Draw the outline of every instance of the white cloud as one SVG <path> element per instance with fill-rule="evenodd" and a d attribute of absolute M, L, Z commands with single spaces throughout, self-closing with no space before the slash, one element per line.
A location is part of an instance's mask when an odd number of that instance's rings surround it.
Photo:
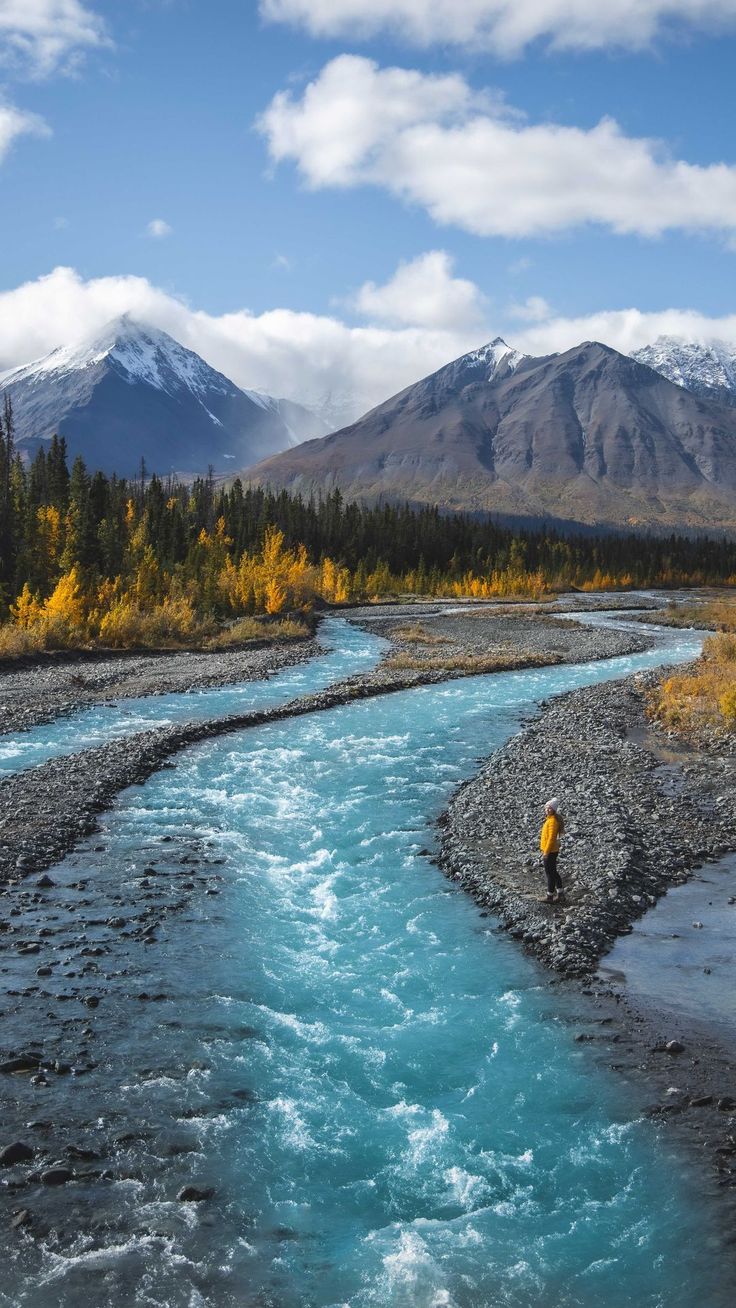
<path fill-rule="evenodd" d="M 513 343 L 518 348 L 535 355 L 567 350 L 585 341 L 601 341 L 626 354 L 652 342 L 659 336 L 667 335 L 703 343 L 715 340 L 724 340 L 736 346 L 736 313 L 717 317 L 710 317 L 696 310 L 672 308 L 646 312 L 633 307 L 621 310 L 605 310 L 576 317 L 552 316 L 515 334 Z"/>
<path fill-rule="evenodd" d="M 164 219 L 157 218 L 150 221 L 147 226 L 147 234 L 154 239 L 164 239 L 172 234 L 173 228 Z"/>
<path fill-rule="evenodd" d="M 485 336 L 485 328 L 458 330 L 413 326 L 394 328 L 372 325 L 350 326 L 336 316 L 319 315 L 278 308 L 256 315 L 243 308 L 217 317 L 195 309 L 139 276 L 113 276 L 84 281 L 73 269 L 60 267 L 48 275 L 0 294 L 0 370 L 14 367 L 99 330 L 112 319 L 126 312 L 170 333 L 240 385 L 315 404 L 329 394 L 352 397 L 352 417 L 480 343 Z"/>
<path fill-rule="evenodd" d="M 314 404 L 327 395 L 351 396 L 352 417 L 497 334 L 498 325 L 453 330 L 413 326 L 350 326 L 335 316 L 316 315 L 278 308 L 256 315 L 242 309 L 218 316 L 194 309 L 139 276 L 113 276 L 84 281 L 73 269 L 60 267 L 46 276 L 0 294 L 0 369 L 16 366 L 101 329 L 110 320 L 126 312 L 168 332 L 242 386 Z M 564 350 L 590 339 L 601 340 L 627 353 L 664 334 L 704 341 L 721 338 L 736 344 L 736 314 L 714 319 L 692 310 L 671 309 L 647 314 L 635 308 L 572 318 L 555 317 L 506 334 L 510 344 L 535 355 Z"/>
<path fill-rule="evenodd" d="M 10 105 L 0 103 L 0 163 L 2 161 L 17 139 L 24 135 L 46 136 L 50 135 L 50 130 L 43 120 L 36 115 L 22 111 Z"/>
<path fill-rule="evenodd" d="M 530 296 L 523 302 L 510 305 L 508 312 L 511 317 L 522 321 L 537 322 L 548 320 L 552 317 L 552 309 L 548 302 L 541 296 Z"/>
<path fill-rule="evenodd" d="M 56 71 L 67 71 L 75 66 L 86 49 L 110 44 L 103 21 L 97 14 L 79 0 L 0 0 L 0 59 L 5 63 L 15 64 L 37 76 L 44 76 Z"/>
<path fill-rule="evenodd" d="M 401 263 L 391 279 L 381 287 L 368 280 L 349 303 L 361 316 L 381 323 L 451 330 L 476 330 L 485 320 L 485 300 L 474 282 L 453 276 L 454 261 L 447 252 L 435 249 L 408 262 Z"/>
<path fill-rule="evenodd" d="M 257 122 L 274 161 L 293 160 L 310 188 L 376 185 L 427 210 L 438 223 L 453 224 L 478 235 L 515 237 L 555 233 L 587 224 L 601 225 L 616 233 L 655 236 L 672 229 L 733 234 L 736 230 L 736 167 L 721 163 L 703 166 L 669 158 L 659 142 L 626 136 L 614 120 L 604 119 L 590 129 L 521 121 L 500 103 L 476 95 L 460 75 L 436 76 L 399 68 L 380 69 L 372 60 L 343 54 L 328 63 L 298 99 L 289 91 L 279 92 Z"/>
<path fill-rule="evenodd" d="M 424 47 L 435 42 L 485 48 L 504 57 L 516 56 L 537 40 L 557 49 L 589 50 L 604 47 L 643 49 L 657 37 L 690 28 L 705 31 L 725 30 L 736 25 L 736 6 L 732 0 L 610 0 L 597 4 L 590 0 L 260 0 L 260 10 L 265 19 L 302 25 L 314 36 L 364 38 L 387 31 Z"/>

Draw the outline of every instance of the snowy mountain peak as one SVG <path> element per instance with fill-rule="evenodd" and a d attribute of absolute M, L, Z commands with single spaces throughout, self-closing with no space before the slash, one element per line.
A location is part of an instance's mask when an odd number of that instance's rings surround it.
<path fill-rule="evenodd" d="M 320 420 L 297 404 L 241 389 L 165 332 L 126 315 L 106 324 L 100 332 L 55 350 L 40 360 L 0 375 L 0 390 L 12 393 L 18 446 L 23 457 L 30 459 L 54 433 L 65 436 L 72 456 L 80 453 L 90 467 L 129 474 L 143 456 L 149 467 L 164 472 L 205 472 L 210 464 L 219 472 L 231 471 L 312 436 L 325 434 Z"/>
<path fill-rule="evenodd" d="M 181 345 L 165 332 L 138 321 L 126 314 L 105 325 L 100 332 L 86 337 L 76 343 L 58 348 L 43 358 L 0 376 L 0 386 L 13 385 L 36 377 L 40 380 L 93 369 L 105 363 L 130 384 L 143 383 L 172 396 L 183 386 L 199 398 L 214 389 L 223 395 L 235 389 L 232 383 L 205 363 L 198 355 Z"/>
<path fill-rule="evenodd" d="M 474 351 L 467 354 L 463 360 L 470 366 L 485 365 L 487 369 L 486 379 L 490 381 L 500 372 L 506 374 L 514 371 L 527 356 L 512 348 L 500 336 Z"/>
<path fill-rule="evenodd" d="M 701 342 L 669 336 L 660 336 L 652 344 L 633 352 L 632 356 L 639 362 L 653 369 L 677 385 L 696 394 L 718 399 L 730 405 L 736 405 L 736 347 L 724 341 L 716 340 Z"/>

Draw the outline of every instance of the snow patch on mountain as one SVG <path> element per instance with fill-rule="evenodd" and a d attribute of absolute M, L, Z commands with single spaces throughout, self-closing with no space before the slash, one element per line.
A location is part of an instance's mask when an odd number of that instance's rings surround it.
<path fill-rule="evenodd" d="M 491 381 L 499 374 L 507 375 L 514 371 L 527 356 L 511 347 L 500 336 L 479 348 L 464 355 L 458 362 L 462 363 L 464 367 L 474 368 L 478 365 L 483 365 L 487 368 L 485 380 Z"/>
<path fill-rule="evenodd" d="M 736 405 L 736 347 L 722 340 L 711 340 L 706 343 L 686 340 L 670 336 L 661 336 L 650 345 L 636 351 L 632 355 L 638 362 L 650 367 L 677 385 L 695 394 L 716 398 L 731 405 Z"/>

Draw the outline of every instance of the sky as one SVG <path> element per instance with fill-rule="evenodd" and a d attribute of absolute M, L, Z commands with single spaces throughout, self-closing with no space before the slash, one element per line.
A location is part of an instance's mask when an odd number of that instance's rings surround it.
<path fill-rule="evenodd" d="M 733 136 L 736 0 L 385 0 L 0 0 L 0 368 L 9 368 L 93 333 L 124 311 L 169 331 L 242 385 L 314 404 L 330 398 L 337 412 L 363 409 L 497 334 L 529 353 L 545 353 L 595 338 L 627 351 L 665 334 L 736 342 L 736 141 Z"/>

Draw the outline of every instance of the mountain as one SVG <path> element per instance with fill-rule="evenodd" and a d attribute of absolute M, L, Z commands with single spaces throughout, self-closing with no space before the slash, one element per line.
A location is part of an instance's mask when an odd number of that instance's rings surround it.
<path fill-rule="evenodd" d="M 694 394 L 713 399 L 736 408 L 736 348 L 723 341 L 713 340 L 706 345 L 669 336 L 660 336 L 654 343 L 632 353 L 632 357 Z"/>
<path fill-rule="evenodd" d="M 212 465 L 217 472 L 228 472 L 329 429 L 319 418 L 291 402 L 243 390 L 164 332 L 125 316 L 110 323 L 99 335 L 71 347 L 64 347 L 31 364 L 0 374 L 0 392 L 9 391 L 13 402 L 18 448 L 28 458 L 55 433 L 66 437 L 71 457 L 81 454 L 89 467 L 123 475 L 134 473 L 143 457 L 149 469 L 162 473 L 203 473 Z"/>
<path fill-rule="evenodd" d="M 347 497 L 435 503 L 448 510 L 489 512 L 509 518 L 552 519 L 594 525 L 731 529 L 736 527 L 736 410 L 691 394 L 647 366 L 600 343 L 588 342 L 562 354 L 538 358 L 521 355 L 499 339 L 466 355 L 391 398 L 348 427 L 268 459 L 247 473 L 253 481 L 305 492 L 339 486 Z"/>

